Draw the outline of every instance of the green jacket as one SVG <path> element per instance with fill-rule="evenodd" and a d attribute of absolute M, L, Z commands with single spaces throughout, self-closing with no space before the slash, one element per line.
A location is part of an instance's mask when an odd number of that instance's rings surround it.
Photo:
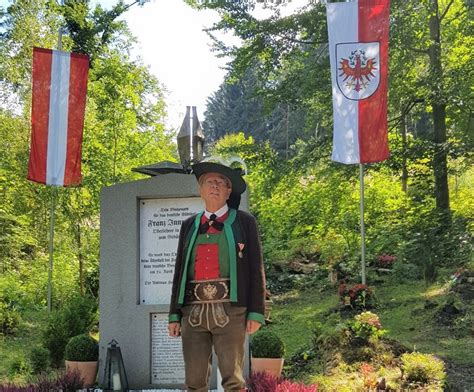
<path fill-rule="evenodd" d="M 247 307 L 247 318 L 264 323 L 265 278 L 261 242 L 255 218 L 250 214 L 240 210 L 230 209 L 228 217 L 224 223 L 224 232 L 227 240 L 229 252 L 230 297 L 231 305 Z M 172 290 L 169 317 L 170 322 L 181 321 L 181 307 L 183 306 L 188 267 L 194 244 L 197 236 L 202 212 L 185 220 L 181 227 L 176 260 Z M 242 257 L 239 257 L 239 244 L 243 244 Z"/>

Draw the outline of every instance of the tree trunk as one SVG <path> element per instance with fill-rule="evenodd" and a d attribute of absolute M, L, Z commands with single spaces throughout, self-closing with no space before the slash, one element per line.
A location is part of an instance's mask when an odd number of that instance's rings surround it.
<path fill-rule="evenodd" d="M 446 100 L 444 96 L 443 85 L 443 72 L 441 60 L 440 20 L 438 0 L 430 0 L 430 17 L 429 21 L 430 37 L 431 43 L 428 51 L 429 55 L 432 90 L 432 114 L 434 130 L 434 147 L 433 166 L 435 181 L 435 190 L 436 208 L 449 214 L 449 193 L 447 171 L 447 148 L 446 143 L 447 139 L 446 124 Z"/>
<path fill-rule="evenodd" d="M 76 237 L 76 244 L 78 248 L 79 273 L 79 277 L 80 293 L 83 295 L 85 291 L 84 288 L 84 259 L 82 251 L 82 246 L 81 229 L 80 222 L 77 222 L 75 231 Z"/>
<path fill-rule="evenodd" d="M 402 189 L 404 193 L 407 193 L 407 182 L 408 178 L 407 163 L 407 139 L 406 118 L 406 114 L 404 109 L 402 109 L 400 124 L 400 131 L 402 139 L 402 178 L 401 176 L 402 182 Z"/>

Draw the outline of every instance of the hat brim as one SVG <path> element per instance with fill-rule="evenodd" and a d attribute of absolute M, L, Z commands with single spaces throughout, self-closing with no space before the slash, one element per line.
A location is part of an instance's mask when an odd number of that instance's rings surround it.
<path fill-rule="evenodd" d="M 203 162 L 192 165 L 192 170 L 196 177 L 198 181 L 200 177 L 204 174 L 209 173 L 218 173 L 223 175 L 231 180 L 232 186 L 232 193 L 241 194 L 245 192 L 246 188 L 246 183 L 242 177 L 239 170 L 230 168 L 230 167 L 217 163 L 213 162 Z"/>

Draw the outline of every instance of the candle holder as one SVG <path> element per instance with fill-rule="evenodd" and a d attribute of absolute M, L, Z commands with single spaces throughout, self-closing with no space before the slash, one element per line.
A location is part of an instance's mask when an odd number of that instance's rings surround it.
<path fill-rule="evenodd" d="M 128 382 L 124 366 L 121 350 L 116 340 L 112 339 L 108 346 L 104 373 L 103 384 L 101 387 L 104 391 L 119 391 L 124 392 L 128 391 Z"/>

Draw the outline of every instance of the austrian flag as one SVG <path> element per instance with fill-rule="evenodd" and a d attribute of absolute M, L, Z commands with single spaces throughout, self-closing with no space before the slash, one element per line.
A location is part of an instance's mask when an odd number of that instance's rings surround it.
<path fill-rule="evenodd" d="M 327 3 L 327 10 L 334 116 L 334 130 L 332 160 L 347 164 L 379 162 L 389 157 L 387 134 L 387 84 L 388 62 L 389 12 L 389 0 L 360 0 L 349 2 Z"/>
<path fill-rule="evenodd" d="M 64 186 L 77 185 L 81 183 L 81 164 L 82 142 L 89 61 L 88 55 L 78 54 L 40 48 L 33 48 L 32 123 L 31 143 L 28 173 L 28 179 L 37 182 L 50 185 Z"/>

